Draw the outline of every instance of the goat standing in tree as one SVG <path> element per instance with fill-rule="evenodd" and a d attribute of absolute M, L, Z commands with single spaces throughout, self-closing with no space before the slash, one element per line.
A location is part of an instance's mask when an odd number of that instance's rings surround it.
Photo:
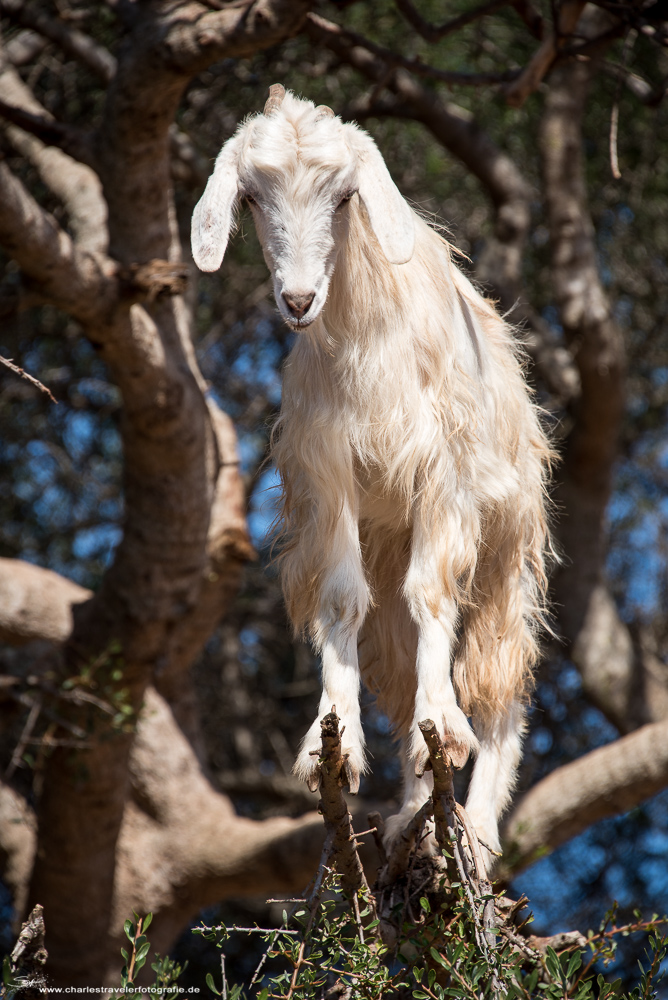
<path fill-rule="evenodd" d="M 343 724 L 349 786 L 354 792 L 366 767 L 358 693 L 363 678 L 401 739 L 405 789 L 401 812 L 387 824 L 391 840 L 430 795 L 430 776 L 423 773 L 428 753 L 417 722 L 433 718 L 456 767 L 478 754 L 465 806 L 482 842 L 498 851 L 498 817 L 508 801 L 518 761 L 545 589 L 544 557 L 547 543 L 544 486 L 550 450 L 524 380 L 510 328 L 453 263 L 448 243 L 412 211 L 395 186 L 372 139 L 364 131 L 274 85 L 263 114 L 247 120 L 223 148 L 193 218 L 193 254 L 200 269 L 214 272 L 222 262 L 237 200 L 245 198 L 251 207 L 281 314 L 299 335 L 285 367 L 282 406 L 271 449 L 283 486 L 281 576 L 288 611 L 296 631 L 308 633 L 322 655 L 323 693 L 318 717 L 305 738 L 294 769 L 312 785 L 317 784 L 321 718 L 334 704 Z"/>

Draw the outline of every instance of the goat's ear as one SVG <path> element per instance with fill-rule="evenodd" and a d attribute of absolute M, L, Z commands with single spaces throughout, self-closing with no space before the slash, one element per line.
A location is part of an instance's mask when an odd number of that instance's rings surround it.
<path fill-rule="evenodd" d="M 193 213 L 191 229 L 191 244 L 194 261 L 202 271 L 211 272 L 216 271 L 221 265 L 228 241 L 232 220 L 232 214 L 238 191 L 238 143 L 236 135 L 225 144 L 217 158 L 213 173 L 209 179 L 204 192 Z"/>
<path fill-rule="evenodd" d="M 415 235 L 413 213 L 394 183 L 381 154 L 372 139 L 364 133 L 358 133 L 358 142 L 362 138 L 361 149 L 358 145 L 358 190 L 368 215 L 372 228 L 389 263 L 402 264 L 410 260 L 414 251 Z"/>

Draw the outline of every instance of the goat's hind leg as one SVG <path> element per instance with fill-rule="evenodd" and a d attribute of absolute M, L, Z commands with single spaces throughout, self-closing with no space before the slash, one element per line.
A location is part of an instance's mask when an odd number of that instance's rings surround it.
<path fill-rule="evenodd" d="M 387 818 L 385 824 L 384 842 L 388 851 L 392 850 L 402 834 L 415 815 L 430 798 L 433 790 L 433 778 L 431 772 L 426 772 L 420 779 L 415 773 L 414 759 L 408 751 L 408 740 L 402 739 L 401 743 L 400 758 L 402 763 L 403 777 L 403 798 L 401 807 L 399 812 Z M 435 850 L 435 841 L 432 834 L 433 824 L 430 820 L 426 830 L 427 836 L 425 842 L 428 850 Z"/>
<path fill-rule="evenodd" d="M 480 740 L 480 749 L 472 775 L 466 803 L 466 811 L 483 846 L 490 848 L 494 852 L 500 852 L 500 844 L 498 832 L 498 820 L 509 802 L 521 753 L 521 744 L 525 726 L 525 711 L 523 706 L 516 700 L 504 714 L 488 719 L 474 717 L 474 727 Z M 489 859 L 488 869 L 494 861 Z"/>
<path fill-rule="evenodd" d="M 458 705 L 452 681 L 451 672 L 458 610 L 454 599 L 444 594 L 444 584 L 439 572 L 445 540 L 425 531 L 423 527 L 414 528 L 410 563 L 404 586 L 404 592 L 411 615 L 418 628 L 418 641 L 416 661 L 417 686 L 409 749 L 417 775 L 424 771 L 429 753 L 418 724 L 426 719 L 434 721 L 455 767 L 463 767 L 471 752 L 477 752 L 478 742 L 465 714 Z"/>

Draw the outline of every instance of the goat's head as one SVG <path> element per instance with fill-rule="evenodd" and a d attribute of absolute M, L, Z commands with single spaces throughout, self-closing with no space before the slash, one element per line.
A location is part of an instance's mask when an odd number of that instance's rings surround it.
<path fill-rule="evenodd" d="M 221 266 L 237 201 L 245 198 L 251 208 L 266 260 L 273 277 L 275 298 L 283 317 L 295 328 L 306 327 L 318 317 L 325 303 L 338 251 L 348 232 L 348 202 L 358 195 L 384 255 L 390 264 L 403 264 L 411 258 L 414 245 L 413 214 L 394 184 L 374 141 L 355 125 L 345 124 L 328 108 L 297 99 L 280 85 L 273 85 L 263 114 L 248 120 L 223 147 L 192 220 L 192 245 L 195 262 L 203 271 L 215 271 Z"/>

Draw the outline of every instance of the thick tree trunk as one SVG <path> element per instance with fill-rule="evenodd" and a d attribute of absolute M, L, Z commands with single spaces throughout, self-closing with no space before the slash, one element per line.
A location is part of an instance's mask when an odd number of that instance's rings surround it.
<path fill-rule="evenodd" d="M 582 676 L 584 687 L 590 698 L 622 732 L 628 732 L 647 721 L 664 718 L 668 709 L 665 692 L 646 657 L 633 643 L 628 629 L 621 621 L 605 582 L 606 527 L 605 522 L 625 406 L 625 352 L 623 339 L 598 271 L 594 228 L 589 210 L 582 149 L 582 122 L 595 62 L 568 61 L 553 72 L 540 127 L 545 200 L 552 247 L 551 277 L 565 335 L 579 372 L 581 392 L 571 405 L 572 428 L 566 441 L 560 482 L 555 495 L 559 537 L 564 557 L 553 582 L 560 627 Z"/>
<path fill-rule="evenodd" d="M 153 679 L 169 697 L 177 698 L 188 687 L 182 676 L 224 612 L 250 548 L 246 528 L 234 436 L 228 420 L 207 400 L 192 348 L 190 322 L 184 301 L 167 288 L 148 294 L 126 277 L 151 262 L 179 261 L 180 249 L 170 182 L 169 131 L 182 93 L 191 76 L 219 58 L 248 55 L 297 31 L 309 4 L 272 0 L 235 4 L 220 10 L 182 0 L 137 4 L 117 64 L 111 57 L 99 63 L 109 83 L 102 121 L 86 151 L 101 180 L 101 192 L 92 172 L 59 151 L 57 169 L 49 165 L 39 138 L 14 135 L 67 206 L 71 220 L 77 219 L 77 191 L 100 207 L 97 240 L 73 225 L 74 241 L 32 198 L 4 164 L 0 164 L 0 238 L 44 300 L 72 312 L 101 353 L 123 396 L 124 491 L 126 515 L 122 541 L 98 591 L 87 598 L 62 584 L 57 618 L 41 635 L 67 639 L 50 662 L 60 682 L 91 672 L 110 699 L 122 699 L 131 722 L 139 717 Z M 44 905 L 52 982 L 64 985 L 99 984 L 101 971 L 114 962 L 123 918 L 154 877 L 157 861 L 135 860 L 129 830 L 135 726 L 110 727 L 107 716 L 92 720 L 89 706 L 70 703 L 62 709 L 68 723 L 87 731 L 86 748 L 56 747 L 45 763 L 42 794 L 37 804 L 37 841 L 28 901 Z M 200 791 L 199 811 L 218 809 L 219 819 L 210 821 L 207 843 L 212 852 L 224 845 L 214 831 L 222 816 L 229 836 L 227 886 L 258 885 L 248 872 L 249 858 L 265 876 L 271 863 L 262 861 L 295 825 L 288 821 L 258 827 L 236 820 L 227 801 L 193 778 Z M 170 908 L 172 929 L 210 899 L 203 872 L 216 870 L 216 857 L 210 853 L 187 895 L 175 902 L 184 874 L 173 869 L 171 900 L 149 892 L 144 901 L 151 909 Z M 36 117 L 41 110 L 14 75 L 0 73 L 0 87 Z M 294 889 L 304 878 L 301 861 L 275 881 Z M 23 629 L 33 635 L 38 624 L 27 620 Z M 43 30 L 54 28 L 47 15 Z M 234 840 L 237 822 L 244 828 Z"/>

